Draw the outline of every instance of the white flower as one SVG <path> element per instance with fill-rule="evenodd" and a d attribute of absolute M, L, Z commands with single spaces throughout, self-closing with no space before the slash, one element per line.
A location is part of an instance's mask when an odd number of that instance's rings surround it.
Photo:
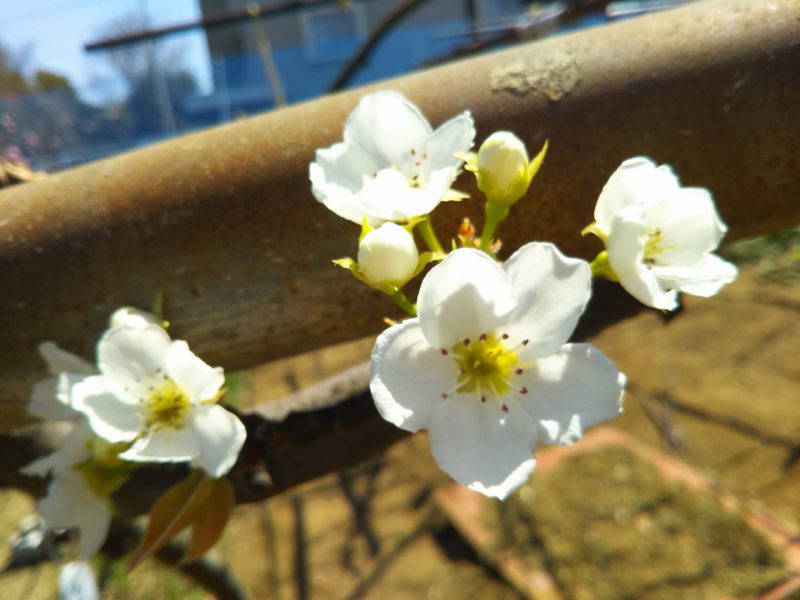
<path fill-rule="evenodd" d="M 451 119 L 434 131 L 419 109 L 400 94 L 388 91 L 380 91 L 363 97 L 344 125 L 344 141 L 316 151 L 316 161 L 311 163 L 309 171 L 314 196 L 337 215 L 359 224 L 366 218 L 373 227 L 385 221 L 406 221 L 414 217 L 428 214 L 450 194 L 450 188 L 460 171 L 462 160 L 454 155 L 470 150 L 475 136 L 474 124 L 468 111 Z"/>
<path fill-rule="evenodd" d="M 112 443 L 125 442 L 132 443 L 131 447 L 119 455 L 120 460 L 154 462 L 190 461 L 213 477 L 223 476 L 234 464 L 246 436 L 244 427 L 237 417 L 216 403 L 225 378 L 222 369 L 210 367 L 191 352 L 185 341 L 172 341 L 163 329 L 155 325 L 144 325 L 139 327 L 120 327 L 106 332 L 98 343 L 98 367 L 100 375 L 87 378 L 73 386 L 72 397 L 74 407 L 85 414 L 93 431 L 102 438 Z"/>
<path fill-rule="evenodd" d="M 514 254 L 501 269 L 486 253 L 471 249 L 455 250 L 422 281 L 418 299 L 419 317 L 388 328 L 379 336 L 372 354 L 371 394 L 382 417 L 399 427 L 412 432 L 428 427 L 432 454 L 439 466 L 456 480 L 484 494 L 503 498 L 527 480 L 535 465 L 533 453 L 539 442 L 569 444 L 581 438 L 585 428 L 619 414 L 625 378 L 603 354 L 588 344 L 566 344 L 590 296 L 591 274 L 586 262 L 564 257 L 551 243 L 529 243 Z"/>
<path fill-rule="evenodd" d="M 487 201 L 511 206 L 526 193 L 546 154 L 547 144 L 533 160 L 529 162 L 527 150 L 523 142 L 515 135 L 508 131 L 496 131 L 483 142 L 477 154 L 469 154 L 467 168 L 475 173 L 478 187 L 487 197 Z"/>
<path fill-rule="evenodd" d="M 412 235 L 404 228 L 394 223 L 388 222 L 366 233 L 359 243 L 358 262 L 361 274 L 373 285 L 385 283 L 391 283 L 401 287 L 415 274 L 419 261 L 419 255 L 417 247 Z"/>
<path fill-rule="evenodd" d="M 606 242 L 609 265 L 622 286 L 643 304 L 662 310 L 672 310 L 678 307 L 677 291 L 704 297 L 714 296 L 723 285 L 733 282 L 737 274 L 736 267 L 711 253 L 717 248 L 727 229 L 720 219 L 709 191 L 703 188 L 683 188 L 668 165 L 657 166 L 649 158 L 639 157 L 626 160 L 612 175 L 600 194 L 595 210 L 595 224 L 587 228 Z"/>
<path fill-rule="evenodd" d="M 81 474 L 71 469 L 57 473 L 49 486 L 47 496 L 39 501 L 38 508 L 49 529 L 78 528 L 79 532 L 78 554 L 80 559 L 88 559 L 100 549 L 107 535 L 112 515 L 107 499 L 103 498 L 90 488 Z"/>

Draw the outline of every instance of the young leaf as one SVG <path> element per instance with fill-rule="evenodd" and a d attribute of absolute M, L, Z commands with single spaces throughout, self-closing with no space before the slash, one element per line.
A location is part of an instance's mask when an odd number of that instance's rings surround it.
<path fill-rule="evenodd" d="M 149 515 L 148 527 L 138 546 L 128 563 L 128 568 L 132 569 L 145 559 L 162 548 L 165 544 L 193 522 L 206 502 L 214 486 L 214 481 L 201 471 L 194 471 L 185 479 L 174 485 L 162 495 L 153 507 Z"/>
<path fill-rule="evenodd" d="M 223 478 L 212 481 L 212 488 L 205 503 L 196 518 L 193 525 L 190 544 L 183 562 L 190 562 L 199 558 L 215 545 L 222 534 L 235 505 L 234 490 L 228 479 Z"/>

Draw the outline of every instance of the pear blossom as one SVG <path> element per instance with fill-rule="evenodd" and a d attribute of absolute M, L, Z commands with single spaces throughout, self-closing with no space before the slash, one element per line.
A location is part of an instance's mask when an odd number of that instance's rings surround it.
<path fill-rule="evenodd" d="M 377 285 L 388 283 L 401 287 L 416 273 L 419 261 L 419 253 L 412 235 L 404 228 L 392 222 L 386 222 L 379 227 L 368 232 L 364 235 L 359 244 L 358 257 L 358 263 L 361 273 L 370 284 Z"/>
<path fill-rule="evenodd" d="M 727 230 L 717 212 L 710 192 L 705 188 L 682 187 L 669 165 L 658 166 L 647 157 L 638 157 L 624 161 L 607 182 L 600 195 L 594 212 L 595 222 L 585 230 L 601 237 L 607 248 L 607 261 L 611 277 L 616 278 L 629 293 L 645 305 L 662 310 L 672 310 L 678 307 L 678 291 L 704 297 L 714 296 L 723 285 L 730 283 L 736 278 L 737 268 L 714 254 Z"/>
<path fill-rule="evenodd" d="M 486 196 L 488 201 L 510 206 L 517 202 L 527 191 L 543 160 L 547 149 L 546 142 L 540 153 L 530 162 L 528 158 L 528 153 L 524 143 L 514 134 L 508 131 L 498 131 L 491 134 L 480 147 L 478 152 L 467 155 L 467 169 L 475 173 L 478 187 Z"/>
<path fill-rule="evenodd" d="M 386 221 L 402 222 L 431 212 L 441 201 L 456 198 L 450 187 L 460 172 L 463 160 L 455 155 L 468 151 L 472 146 L 475 134 L 474 124 L 469 111 L 461 113 L 434 130 L 419 109 L 399 93 L 388 91 L 379 91 L 363 97 L 345 123 L 343 141 L 316 151 L 316 160 L 310 164 L 309 172 L 313 193 L 317 200 L 339 216 L 359 224 L 366 218 L 370 225 L 376 226 Z"/>
<path fill-rule="evenodd" d="M 216 403 L 221 394 L 224 377 L 222 368 L 212 368 L 192 353 L 185 341 L 172 341 L 163 328 L 153 324 L 142 324 L 136 327 L 124 326 L 108 330 L 98 342 L 97 359 L 99 375 L 87 377 L 72 388 L 72 405 L 84 414 L 95 434 L 111 443 L 129 443 L 130 447 L 118 455 L 121 460 L 138 462 L 163 462 L 190 461 L 214 478 L 223 476 L 234 464 L 246 436 L 244 426 L 237 417 Z"/>
<path fill-rule="evenodd" d="M 427 427 L 432 455 L 441 468 L 459 482 L 486 495 L 503 498 L 525 482 L 535 467 L 534 452 L 539 443 L 570 444 L 581 438 L 585 428 L 618 415 L 626 379 L 608 358 L 590 344 L 566 344 L 591 294 L 591 272 L 587 262 L 563 256 L 551 243 L 529 243 L 516 252 L 502 268 L 484 252 L 467 248 L 454 250 L 423 279 L 418 298 L 418 317 L 390 327 L 379 336 L 372 353 L 370 387 L 377 409 L 384 419 L 412 433 Z"/>

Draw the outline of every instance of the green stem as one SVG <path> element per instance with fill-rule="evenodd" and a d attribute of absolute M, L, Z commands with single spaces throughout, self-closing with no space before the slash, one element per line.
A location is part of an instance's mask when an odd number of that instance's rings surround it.
<path fill-rule="evenodd" d="M 490 249 L 497 226 L 509 215 L 509 206 L 499 203 L 488 201 L 485 206 L 485 216 L 486 218 L 480 241 L 480 249 L 490 254 Z"/>
<path fill-rule="evenodd" d="M 398 290 L 394 293 L 389 295 L 393 302 L 402 309 L 406 313 L 413 317 L 417 317 L 417 312 L 416 305 L 411 303 L 402 290 Z"/>
<path fill-rule="evenodd" d="M 417 225 L 417 230 L 429 250 L 433 252 L 444 253 L 443 248 L 437 237 L 430 219 L 429 217 L 421 221 Z"/>

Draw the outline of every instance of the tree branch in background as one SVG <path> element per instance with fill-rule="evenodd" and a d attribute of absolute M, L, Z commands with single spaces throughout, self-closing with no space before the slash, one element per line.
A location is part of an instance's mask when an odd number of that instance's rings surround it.
<path fill-rule="evenodd" d="M 376 46 L 391 29 L 410 13 L 424 4 L 428 0 L 404 0 L 396 5 L 394 9 L 386 15 L 383 21 L 378 24 L 350 62 L 336 78 L 328 91 L 333 92 L 343 89 L 367 60 Z"/>

